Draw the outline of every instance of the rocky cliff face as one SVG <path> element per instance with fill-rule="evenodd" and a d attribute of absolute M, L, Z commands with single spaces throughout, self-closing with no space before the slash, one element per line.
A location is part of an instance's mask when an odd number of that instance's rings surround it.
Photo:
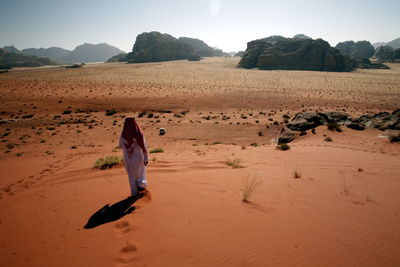
<path fill-rule="evenodd" d="M 193 47 L 195 53 L 200 56 L 203 57 L 210 57 L 214 56 L 214 48 L 213 48 L 209 46 L 203 41 L 198 39 L 185 37 L 180 37 L 178 40 L 178 41 L 189 45 Z"/>
<path fill-rule="evenodd" d="M 354 70 L 354 62 L 347 56 L 341 55 L 337 50 L 333 48 L 325 41 L 321 39 L 313 40 L 311 39 L 287 38 L 275 36 L 249 42 L 246 51 L 239 63 L 239 67 L 248 68 L 256 68 L 268 70 L 304 70 L 327 71 L 337 71 L 341 72 Z"/>
<path fill-rule="evenodd" d="M 369 58 L 373 56 L 375 52 L 375 48 L 372 46 L 370 42 L 366 41 L 360 41 L 356 42 L 352 41 L 347 41 L 345 42 L 341 42 L 336 45 L 335 48 L 339 50 L 342 55 L 347 55 L 354 59 L 361 58 Z"/>
<path fill-rule="evenodd" d="M 39 58 L 34 56 L 30 56 L 24 55 L 18 53 L 8 52 L 2 49 L 0 49 L 0 69 L 6 69 L 14 67 L 34 67 L 46 65 L 53 65 L 57 64 L 53 61 L 47 58 Z"/>
<path fill-rule="evenodd" d="M 177 39 L 170 35 L 166 34 L 162 34 L 158 32 L 150 32 L 148 33 L 143 33 L 137 36 L 132 52 L 129 56 L 128 62 L 133 63 L 150 62 L 154 62 L 174 60 L 188 59 L 191 55 L 195 54 L 193 47 L 185 43 L 181 42 Z"/>

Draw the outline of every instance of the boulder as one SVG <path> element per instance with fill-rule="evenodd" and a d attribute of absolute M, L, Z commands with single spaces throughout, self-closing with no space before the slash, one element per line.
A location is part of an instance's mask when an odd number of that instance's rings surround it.
<path fill-rule="evenodd" d="M 299 135 L 299 133 L 291 130 L 287 128 L 284 128 L 281 133 L 279 137 L 278 138 L 278 145 L 285 143 L 289 143 L 296 139 Z"/>
<path fill-rule="evenodd" d="M 292 120 L 287 126 L 290 130 L 297 131 L 304 131 L 315 128 L 319 126 L 324 124 L 325 120 L 326 119 L 317 112 L 312 111 L 310 112 L 303 112 L 296 114 L 294 118 Z"/>

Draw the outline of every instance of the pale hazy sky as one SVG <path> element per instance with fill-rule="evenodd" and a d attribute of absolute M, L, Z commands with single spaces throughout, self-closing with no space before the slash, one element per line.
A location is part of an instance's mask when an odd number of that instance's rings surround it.
<path fill-rule="evenodd" d="M 400 37 L 400 0 L 341 0 L 335 1 L 313 0 L 159 0 L 0 0 L 0 46 L 13 45 L 20 49 L 31 47 L 44 47 L 59 46 L 70 50 L 83 43 L 99 43 L 104 42 L 130 52 L 138 33 L 149 31 L 158 31 L 178 37 L 185 36 L 201 39 L 211 46 L 222 48 L 225 52 L 244 50 L 248 41 L 273 35 L 280 35 L 291 37 L 298 33 L 303 33 L 313 38 L 323 38 L 333 46 L 338 42 L 348 40 L 368 40 L 372 42 L 387 41 Z"/>

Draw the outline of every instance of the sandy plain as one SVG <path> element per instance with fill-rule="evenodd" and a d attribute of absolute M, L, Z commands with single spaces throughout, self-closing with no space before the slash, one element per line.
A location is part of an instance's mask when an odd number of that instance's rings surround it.
<path fill-rule="evenodd" d="M 329 131 L 323 126 L 290 144 L 291 149 L 287 151 L 275 150 L 275 140 L 284 124 L 283 115 L 293 116 L 302 110 L 345 111 L 355 116 L 369 112 L 390 111 L 400 108 L 400 64 L 390 64 L 391 70 L 360 70 L 350 73 L 295 71 L 265 71 L 236 69 L 238 58 L 208 58 L 198 62 L 179 61 L 141 64 L 90 64 L 80 69 L 48 68 L 15 70 L 0 74 L 0 116 L 2 120 L 14 120 L 0 125 L 1 143 L 0 178 L 0 266 L 331 266 L 400 266 L 400 146 L 381 137 L 382 131 L 371 129 L 360 132 L 345 128 L 341 133 Z M 150 149 L 162 148 L 165 152 L 150 154 L 150 161 L 147 169 L 150 193 L 133 203 L 125 200 L 129 193 L 128 179 L 123 165 L 107 170 L 92 169 L 97 158 L 122 154 L 116 147 L 125 115 L 136 117 L 144 132 Z M 131 205 L 136 209 L 129 214 L 108 218 L 110 221 L 89 229 L 84 228 L 91 216 L 105 205 L 116 204 L 114 211 L 124 210 Z M 242 201 L 243 182 L 248 178 L 257 178 L 257 186 L 248 203 Z M 241 168 L 232 168 L 225 163 L 239 159 Z M 167 135 L 158 136 L 159 127 L 167 128 Z M 118 113 L 106 117 L 105 110 L 115 109 Z M 331 137 L 334 142 L 324 142 L 325 135 Z M 148 111 L 143 117 L 137 118 L 141 111 Z M 301 177 L 293 178 L 296 171 Z"/>

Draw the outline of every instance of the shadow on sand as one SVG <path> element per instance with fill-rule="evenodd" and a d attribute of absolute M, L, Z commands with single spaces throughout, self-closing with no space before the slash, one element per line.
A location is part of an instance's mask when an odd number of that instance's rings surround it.
<path fill-rule="evenodd" d="M 97 211 L 89 218 L 87 223 L 83 228 L 88 229 L 94 228 L 103 224 L 118 220 L 126 215 L 131 213 L 135 210 L 135 206 L 131 206 L 145 194 L 140 193 L 138 196 L 132 197 L 132 196 L 122 200 L 110 206 L 110 204 L 107 204 L 103 207 Z"/>

